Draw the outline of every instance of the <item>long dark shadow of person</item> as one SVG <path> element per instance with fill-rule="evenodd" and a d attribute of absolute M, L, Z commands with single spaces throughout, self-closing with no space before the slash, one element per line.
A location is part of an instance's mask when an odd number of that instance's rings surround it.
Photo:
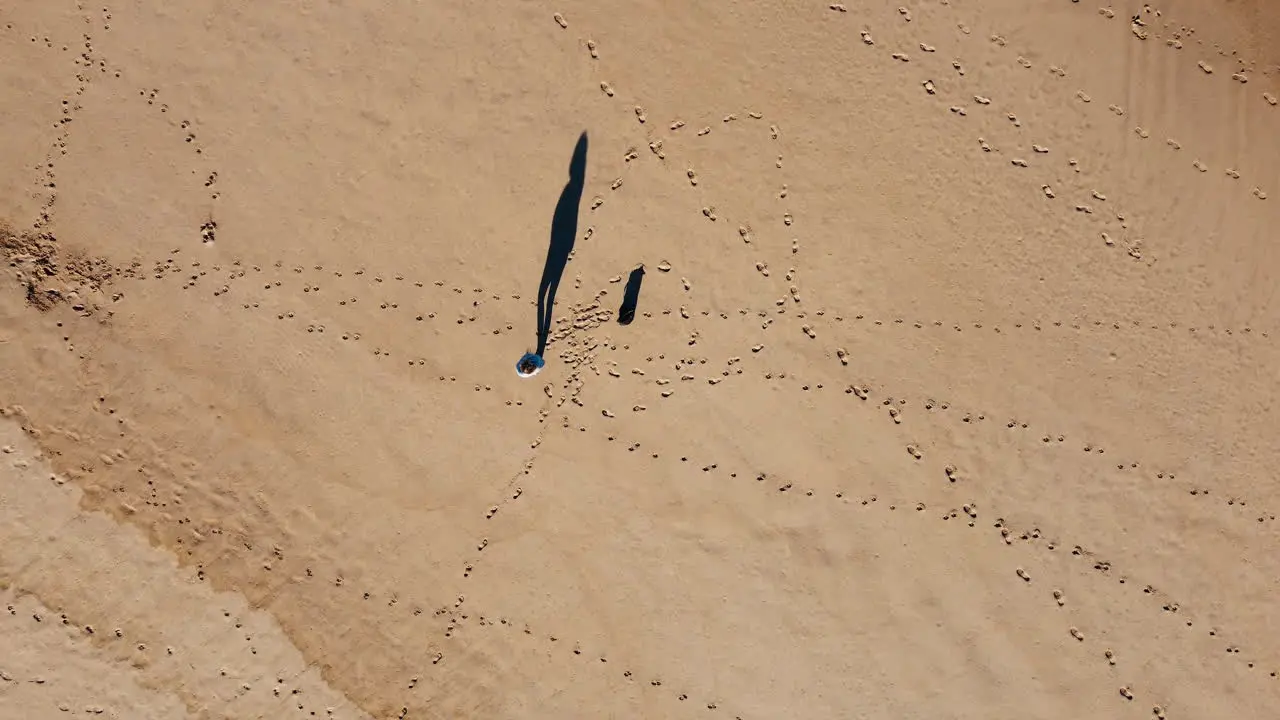
<path fill-rule="evenodd" d="M 638 303 L 641 286 L 645 273 L 644 266 L 641 265 L 631 271 L 625 287 L 622 302 L 619 308 L 617 322 L 621 325 L 629 325 L 634 319 Z"/>
<path fill-rule="evenodd" d="M 575 147 L 569 167 L 569 178 L 556 205 L 552 221 L 549 247 L 538 293 L 537 355 L 542 356 L 545 351 L 552 325 L 556 292 L 576 240 L 579 206 L 584 187 L 588 139 L 585 130 L 580 136 Z"/>

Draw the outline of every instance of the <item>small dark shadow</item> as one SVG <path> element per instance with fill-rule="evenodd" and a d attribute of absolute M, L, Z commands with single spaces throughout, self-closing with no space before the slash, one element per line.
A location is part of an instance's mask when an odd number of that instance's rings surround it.
<path fill-rule="evenodd" d="M 638 303 L 641 287 L 645 273 L 644 266 L 642 265 L 631 271 L 626 284 L 622 301 L 618 311 L 618 323 L 622 325 L 629 325 L 634 319 Z"/>
<path fill-rule="evenodd" d="M 579 205 L 585 182 L 585 172 L 588 140 L 585 130 L 580 136 L 575 147 L 569 167 L 569 178 L 556 205 L 552 221 L 549 247 L 539 288 L 537 328 L 538 343 L 536 354 L 541 356 L 545 351 L 552 324 L 556 292 L 576 240 Z"/>

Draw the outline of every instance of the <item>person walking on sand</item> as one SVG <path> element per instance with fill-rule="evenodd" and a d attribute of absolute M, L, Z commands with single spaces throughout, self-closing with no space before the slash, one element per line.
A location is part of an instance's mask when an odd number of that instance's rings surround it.
<path fill-rule="evenodd" d="M 537 318 L 538 344 L 536 354 L 541 356 L 545 350 L 553 322 L 555 296 L 569 258 L 573 251 L 576 240 L 579 206 L 585 183 L 586 161 L 588 144 L 587 135 L 584 131 L 577 141 L 569 167 L 569 178 L 559 198 L 553 214 L 549 245 L 538 293 Z"/>
<path fill-rule="evenodd" d="M 520 377 L 525 378 L 531 377 L 537 374 L 541 370 L 545 363 L 541 356 L 532 352 L 526 352 L 516 364 L 517 373 Z"/>
<path fill-rule="evenodd" d="M 553 322 L 555 296 L 566 266 L 573 251 L 576 238 L 579 206 L 585 182 L 588 142 L 587 133 L 583 132 L 578 139 L 569 166 L 569 178 L 561 193 L 553 214 L 548 250 L 539 287 L 537 301 L 537 349 L 524 354 L 516 364 L 517 375 L 527 378 L 537 374 L 545 364 L 543 356 L 547 346 Z"/>

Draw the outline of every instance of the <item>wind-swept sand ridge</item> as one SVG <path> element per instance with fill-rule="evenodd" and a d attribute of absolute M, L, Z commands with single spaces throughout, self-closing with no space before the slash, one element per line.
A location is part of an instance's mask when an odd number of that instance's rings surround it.
<path fill-rule="evenodd" d="M 4 457 L 2 570 L 6 585 L 5 639 L 14 645 L 5 655 L 6 684 L 14 684 L 7 717 L 55 717 L 55 710 L 122 717 L 237 717 L 278 715 L 295 705 L 297 710 L 320 710 L 327 717 L 369 717 L 327 686 L 314 668 L 310 668 L 268 614 L 248 608 L 239 593 L 217 593 L 190 573 L 179 568 L 171 554 L 149 546 L 141 534 L 103 514 L 78 509 L 79 491 L 50 469 L 44 458 L 11 418 L 0 427 L 0 445 Z"/>
<path fill-rule="evenodd" d="M 2 576 L 16 610 L 5 621 L 25 647 L 53 613 L 96 628 L 37 643 L 29 668 L 65 656 L 121 676 L 117 697 L 59 674 L 61 696 L 24 686 L 19 702 L 143 716 L 180 704 L 195 716 L 505 717 L 1200 716 L 1265 717 L 1280 688 L 1280 649 L 1267 641 L 1275 583 L 1274 402 L 1278 318 L 1273 283 L 1277 172 L 1275 59 L 1220 14 L 1186 2 L 1161 8 L 1045 0 L 1035 3 L 762 3 L 717 10 L 625 3 L 506 7 L 185 6 L 42 4 L 0 15 L 6 79 L 24 98 L 4 115 L 0 208 L 13 283 L 0 297 L 0 402 L 10 417 L 5 487 L 14 489 Z M 574 251 L 560 286 L 546 371 L 526 382 L 510 366 L 533 342 L 537 275 L 574 140 L 585 127 L 591 139 Z M 634 322 L 614 323 L 627 272 L 641 262 L 648 271 Z M 42 524 L 73 517 L 51 546 Z"/>

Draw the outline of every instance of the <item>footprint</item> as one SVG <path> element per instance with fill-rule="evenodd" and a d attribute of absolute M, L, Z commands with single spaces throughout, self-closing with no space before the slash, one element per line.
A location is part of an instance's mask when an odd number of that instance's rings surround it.
<path fill-rule="evenodd" d="M 613 97 L 615 94 L 614 90 L 608 82 L 602 81 L 600 84 L 601 91 L 605 93 L 609 97 Z"/>
<path fill-rule="evenodd" d="M 567 29 L 568 25 L 566 20 L 563 15 L 559 13 L 554 13 L 553 18 L 558 25 L 563 29 Z"/>

